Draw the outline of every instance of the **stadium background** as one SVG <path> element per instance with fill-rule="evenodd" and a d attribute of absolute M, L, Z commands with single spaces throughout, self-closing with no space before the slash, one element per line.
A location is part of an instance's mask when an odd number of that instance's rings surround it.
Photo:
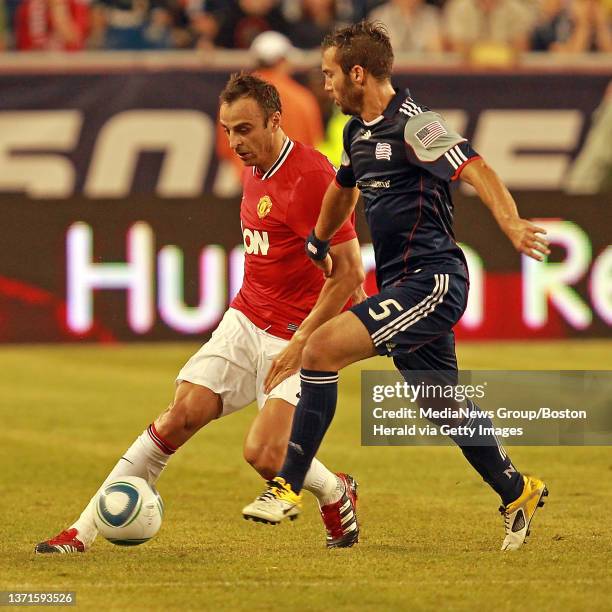
<path fill-rule="evenodd" d="M 240 520 L 239 509 L 262 489 L 260 480 L 241 458 L 241 445 L 255 407 L 208 426 L 175 457 L 159 485 L 168 509 L 160 536 L 144 547 L 124 551 L 100 541 L 85 558 L 34 558 L 32 544 L 66 526 L 135 435 L 168 403 L 177 369 L 213 329 L 239 284 L 242 242 L 238 217 L 239 199 L 216 153 L 216 98 L 231 71 L 255 65 L 250 53 L 197 48 L 187 51 L 0 53 L 0 202 L 2 206 L 0 290 L 0 413 L 3 423 L 0 488 L 0 590 L 76 590 L 78 606 L 91 609 L 274 609 L 341 610 L 470 609 L 495 602 L 496 609 L 608 610 L 612 587 L 609 571 L 612 532 L 607 518 L 612 500 L 609 447 L 512 448 L 516 463 L 546 478 L 552 494 L 534 529 L 532 541 L 518 556 L 501 558 L 497 550 L 502 532 L 493 497 L 450 448 L 361 448 L 358 415 L 360 365 L 342 374 L 339 410 L 320 457 L 329 465 L 353 470 L 361 484 L 362 541 L 355 549 L 327 555 L 314 505 L 308 500 L 303 518 L 290 528 L 265 531 Z M 456 191 L 456 231 L 470 258 L 472 285 L 470 306 L 457 330 L 459 359 L 465 369 L 612 369 L 612 266 L 609 146 L 594 146 L 609 134 L 611 55 L 526 55 L 486 67 L 454 54 L 398 57 L 394 79 L 464 132 L 509 184 L 523 214 L 548 225 L 554 251 L 546 264 L 532 264 L 516 255 L 483 206 L 467 191 Z M 317 51 L 295 55 L 294 74 L 301 83 L 311 83 Z M 607 172 L 607 181 L 585 180 L 584 159 Z M 358 219 L 366 266 L 372 263 L 363 218 Z M 389 368 L 385 359 L 363 363 L 364 368 Z"/>
<path fill-rule="evenodd" d="M 244 67 L 239 63 L 221 68 L 197 63 L 195 58 L 146 55 L 142 57 L 73 59 L 66 63 L 19 57 L 0 68 L 0 132 L 3 265 L 0 280 L 0 298 L 4 314 L 0 328 L 1 342 L 203 339 L 213 329 L 240 284 L 241 238 L 238 214 L 240 196 L 221 197 L 223 173 L 215 153 L 217 98 L 231 70 Z M 540 267 L 516 256 L 482 205 L 468 191 L 457 192 L 456 237 L 467 246 L 472 279 L 471 301 L 457 334 L 466 339 L 609 337 L 612 320 L 611 284 L 612 254 L 609 237 L 610 192 L 575 194 L 596 189 L 571 180 L 590 132 L 607 130 L 592 121 L 597 107 L 604 106 L 610 68 L 598 63 L 583 68 L 546 65 L 491 71 L 464 67 L 399 63 L 394 80 L 449 119 L 501 175 L 516 196 L 523 214 L 547 225 L 554 248 L 548 263 Z M 360 218 L 360 233 L 369 270 L 373 265 L 366 226 Z M 370 277 L 367 289 L 376 290 Z M 305 80 L 304 68 L 296 76 Z"/>

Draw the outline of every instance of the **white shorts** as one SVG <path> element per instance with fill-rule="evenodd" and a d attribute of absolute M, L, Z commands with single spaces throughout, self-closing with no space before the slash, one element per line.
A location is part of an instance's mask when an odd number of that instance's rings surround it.
<path fill-rule="evenodd" d="M 274 336 L 258 328 L 240 311 L 230 308 L 226 313 L 210 339 L 188 361 L 180 371 L 176 382 L 185 381 L 204 386 L 219 394 L 223 403 L 222 417 L 245 407 L 256 399 L 260 411 L 268 398 L 280 398 L 295 406 L 300 392 L 300 381 L 298 372 L 275 387 L 268 396 L 263 392 L 263 384 L 272 361 L 288 343 L 287 340 Z"/>

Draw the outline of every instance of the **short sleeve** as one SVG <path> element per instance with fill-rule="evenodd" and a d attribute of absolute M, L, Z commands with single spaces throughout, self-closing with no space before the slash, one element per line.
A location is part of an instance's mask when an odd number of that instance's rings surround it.
<path fill-rule="evenodd" d="M 456 180 L 465 166 L 479 157 L 468 141 L 450 128 L 439 114 L 432 111 L 428 111 L 412 118 L 405 123 L 404 136 L 408 157 L 411 163 L 421 167 L 440 179 L 448 181 Z"/>
<path fill-rule="evenodd" d="M 356 186 L 356 181 L 352 167 L 349 152 L 349 127 L 352 122 L 350 120 L 345 126 L 343 132 L 343 149 L 341 157 L 341 163 L 336 175 L 336 182 L 340 187 L 347 188 L 351 188 Z"/>
<path fill-rule="evenodd" d="M 336 232 L 332 238 L 331 243 L 332 246 L 346 242 L 353 239 L 357 237 L 355 229 L 355 211 L 353 211 L 350 218 L 346 221 L 340 229 Z"/>
<path fill-rule="evenodd" d="M 319 216 L 324 195 L 329 185 L 333 180 L 333 170 L 330 164 L 330 173 L 320 170 L 308 172 L 302 175 L 295 186 L 291 204 L 288 208 L 286 220 L 286 224 L 301 238 L 306 239 L 315 226 Z M 331 245 L 338 244 L 357 237 L 354 227 L 354 215 L 345 222 L 332 238 Z"/>

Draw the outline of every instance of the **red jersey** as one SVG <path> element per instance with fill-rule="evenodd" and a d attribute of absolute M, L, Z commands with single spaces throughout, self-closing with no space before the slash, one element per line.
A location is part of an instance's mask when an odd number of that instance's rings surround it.
<path fill-rule="evenodd" d="M 335 170 L 327 158 L 313 149 L 287 138 L 277 159 L 268 171 L 262 174 L 254 168 L 246 168 L 240 214 L 245 250 L 245 267 L 242 287 L 230 306 L 241 311 L 258 327 L 278 337 L 289 339 L 314 306 L 325 280 L 321 271 L 310 262 L 304 251 L 305 239 L 316 224 L 324 194 L 335 175 Z M 335 235 L 331 244 L 341 243 L 356 237 L 353 222 L 347 221 Z"/>

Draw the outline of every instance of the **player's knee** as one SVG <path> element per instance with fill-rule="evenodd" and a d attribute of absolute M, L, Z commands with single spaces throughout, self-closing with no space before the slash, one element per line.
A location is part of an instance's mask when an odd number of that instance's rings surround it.
<path fill-rule="evenodd" d="M 286 449 L 277 446 L 263 445 L 247 445 L 244 449 L 244 458 L 264 479 L 269 480 L 275 477 L 281 469 L 284 459 Z"/>
<path fill-rule="evenodd" d="M 329 368 L 331 363 L 329 354 L 326 353 L 325 342 L 325 337 L 317 331 L 310 336 L 302 354 L 302 367 L 306 369 L 315 370 L 323 370 Z"/>

